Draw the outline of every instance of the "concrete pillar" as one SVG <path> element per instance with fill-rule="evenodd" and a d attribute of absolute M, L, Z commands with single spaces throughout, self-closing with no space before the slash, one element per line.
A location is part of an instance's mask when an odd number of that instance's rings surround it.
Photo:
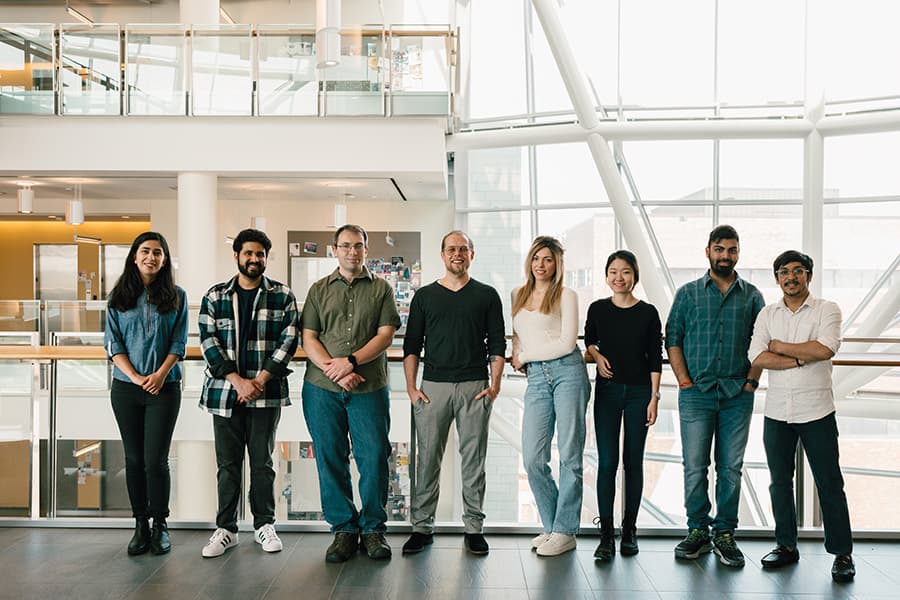
<path fill-rule="evenodd" d="M 177 208 L 177 226 L 178 234 L 175 254 L 178 266 L 176 282 L 185 289 L 190 303 L 198 303 L 213 282 L 218 247 L 217 242 L 217 175 L 207 173 L 178 173 Z"/>

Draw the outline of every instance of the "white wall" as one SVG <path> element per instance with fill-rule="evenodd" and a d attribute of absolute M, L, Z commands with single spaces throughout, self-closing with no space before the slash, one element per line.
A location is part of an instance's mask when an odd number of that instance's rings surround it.
<path fill-rule="evenodd" d="M 428 24 L 451 24 L 455 6 L 454 0 L 383 0 L 384 16 L 383 21 L 378 0 L 343 0 L 342 19 L 345 25 L 393 23 Z M 221 0 L 220 5 L 239 23 L 270 24 L 315 24 L 315 0 Z M 90 5 L 73 0 L 74 7 L 97 23 L 177 23 L 179 19 L 179 4 L 177 0 L 154 0 L 148 7 L 138 4 L 118 6 Z M 5 6 L 0 14 L 0 23 L 64 23 L 75 22 L 74 18 L 65 12 L 63 0 L 59 0 L 59 6 L 27 6 L 24 0 L 19 6 Z"/>

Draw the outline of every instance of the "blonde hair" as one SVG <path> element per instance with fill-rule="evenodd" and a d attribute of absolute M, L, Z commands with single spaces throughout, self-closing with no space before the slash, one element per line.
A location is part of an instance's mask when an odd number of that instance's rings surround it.
<path fill-rule="evenodd" d="M 512 314 L 516 315 L 527 303 L 535 289 L 536 281 L 531 267 L 532 261 L 537 252 L 545 248 L 551 252 L 555 262 L 555 272 L 549 288 L 543 299 L 540 312 L 546 314 L 554 313 L 559 311 L 563 287 L 564 272 L 564 249 L 561 244 L 556 238 L 549 236 L 538 236 L 533 242 L 525 258 L 524 268 L 526 279 L 525 284 L 519 288 L 513 303 Z"/>

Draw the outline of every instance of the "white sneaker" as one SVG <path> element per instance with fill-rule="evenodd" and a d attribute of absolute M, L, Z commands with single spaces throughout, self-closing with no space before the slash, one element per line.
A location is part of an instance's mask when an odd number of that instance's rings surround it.
<path fill-rule="evenodd" d="M 550 535 L 549 539 L 537 548 L 537 554 L 541 556 L 556 556 L 572 550 L 576 548 L 576 539 L 574 535 L 569 535 L 555 532 Z"/>
<path fill-rule="evenodd" d="M 254 538 L 257 543 L 261 544 L 262 548 L 265 552 L 280 552 L 283 548 L 283 544 L 276 532 L 273 524 L 265 524 L 259 529 L 255 530 Z"/>
<path fill-rule="evenodd" d="M 548 540 L 552 535 L 548 533 L 542 533 L 535 537 L 531 541 L 531 546 L 532 550 L 535 550 Z"/>
<path fill-rule="evenodd" d="M 222 555 L 228 549 L 238 544 L 238 534 L 221 528 L 217 528 L 209 540 L 202 550 L 202 557 L 217 557 Z"/>

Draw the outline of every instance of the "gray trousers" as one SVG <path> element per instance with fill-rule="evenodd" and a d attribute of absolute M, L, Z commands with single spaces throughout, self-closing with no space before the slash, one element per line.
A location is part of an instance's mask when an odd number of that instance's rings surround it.
<path fill-rule="evenodd" d="M 458 434 L 464 509 L 463 520 L 466 533 L 480 533 L 485 515 L 482 511 L 485 488 L 485 462 L 489 429 L 489 421 L 493 402 L 487 397 L 475 400 L 475 396 L 489 386 L 487 380 L 453 383 L 423 381 L 422 390 L 431 402 L 418 401 L 414 407 L 416 442 L 415 489 L 411 499 L 411 521 L 414 532 L 431 534 L 434 527 L 434 517 L 440 490 L 440 472 L 451 423 L 455 419 Z"/>

